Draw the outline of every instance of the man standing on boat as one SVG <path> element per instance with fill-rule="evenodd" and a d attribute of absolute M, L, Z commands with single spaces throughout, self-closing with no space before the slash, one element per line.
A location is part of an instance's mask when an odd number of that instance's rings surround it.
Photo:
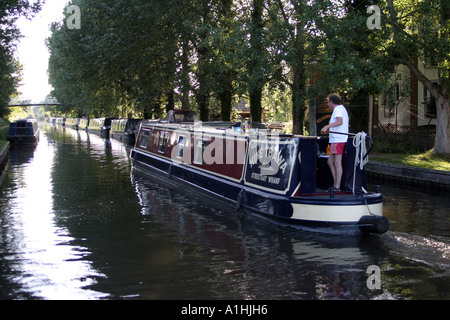
<path fill-rule="evenodd" d="M 329 140 L 331 152 L 328 163 L 332 173 L 334 183 L 332 187 L 335 191 L 340 191 L 340 187 L 342 175 L 343 175 L 342 160 L 345 144 L 347 141 L 348 137 L 349 119 L 348 113 L 345 107 L 341 103 L 340 95 L 334 94 L 328 96 L 328 107 L 333 110 L 329 124 L 322 128 L 321 133 L 324 134 L 330 129 Z M 332 133 L 334 132 L 344 133 L 345 134 Z"/>

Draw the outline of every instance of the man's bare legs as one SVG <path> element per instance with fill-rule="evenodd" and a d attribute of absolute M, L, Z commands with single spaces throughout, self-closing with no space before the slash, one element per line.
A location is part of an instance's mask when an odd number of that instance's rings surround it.
<path fill-rule="evenodd" d="M 331 170 L 333 178 L 333 185 L 335 189 L 340 190 L 340 186 L 343 172 L 342 163 L 342 155 L 335 154 L 331 154 L 327 162 Z"/>

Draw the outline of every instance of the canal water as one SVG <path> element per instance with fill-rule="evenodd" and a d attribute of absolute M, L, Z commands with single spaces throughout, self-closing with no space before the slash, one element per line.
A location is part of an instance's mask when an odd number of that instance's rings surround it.
<path fill-rule="evenodd" d="M 245 213 L 238 213 L 179 188 L 175 188 L 132 173 L 129 155 L 130 148 L 115 140 L 104 139 L 85 132 L 45 125 L 37 148 L 26 150 L 11 149 L 9 162 L 0 187 L 0 299 L 135 299 L 228 299 L 289 300 L 312 299 L 450 299 L 450 201 L 448 196 L 409 191 L 405 188 L 381 187 L 385 197 L 385 215 L 391 220 L 391 231 L 381 236 L 357 238 L 318 235 L 283 228 Z"/>

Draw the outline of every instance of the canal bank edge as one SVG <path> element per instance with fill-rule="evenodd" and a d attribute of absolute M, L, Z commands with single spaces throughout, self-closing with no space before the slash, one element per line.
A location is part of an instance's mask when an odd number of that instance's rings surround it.
<path fill-rule="evenodd" d="M 423 190 L 432 191 L 450 191 L 450 172 L 446 171 L 427 169 L 403 165 L 395 164 L 374 161 L 370 161 L 365 166 L 365 170 L 369 180 L 379 184 L 382 183 L 407 184 L 409 186 Z"/>
<path fill-rule="evenodd" d="M 0 152 L 0 167 L 2 170 L 0 171 L 3 171 L 3 167 L 4 163 L 8 160 L 7 157 L 9 152 L 10 146 L 10 142 L 8 141 L 7 140 Z"/>
<path fill-rule="evenodd" d="M 5 171 L 6 166 L 9 159 L 8 154 L 9 154 L 10 146 L 10 142 L 8 141 L 6 141 L 0 152 L 0 185 L 3 180 L 3 178 Z"/>

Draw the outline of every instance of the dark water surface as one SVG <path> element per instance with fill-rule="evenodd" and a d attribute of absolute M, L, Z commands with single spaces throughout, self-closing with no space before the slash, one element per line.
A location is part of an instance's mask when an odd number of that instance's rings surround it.
<path fill-rule="evenodd" d="M 134 174 L 130 171 L 129 148 L 117 141 L 103 139 L 95 135 L 45 125 L 39 144 L 32 150 L 11 150 L 10 161 L 0 189 L 0 299 L 324 299 L 450 299 L 450 197 L 384 187 L 385 215 L 391 220 L 391 229 L 386 235 L 364 238 L 347 238 L 343 236 L 321 236 L 278 227 L 266 221 L 228 209 L 180 189 Z M 381 289 L 374 288 L 366 270 L 379 267 Z"/>

